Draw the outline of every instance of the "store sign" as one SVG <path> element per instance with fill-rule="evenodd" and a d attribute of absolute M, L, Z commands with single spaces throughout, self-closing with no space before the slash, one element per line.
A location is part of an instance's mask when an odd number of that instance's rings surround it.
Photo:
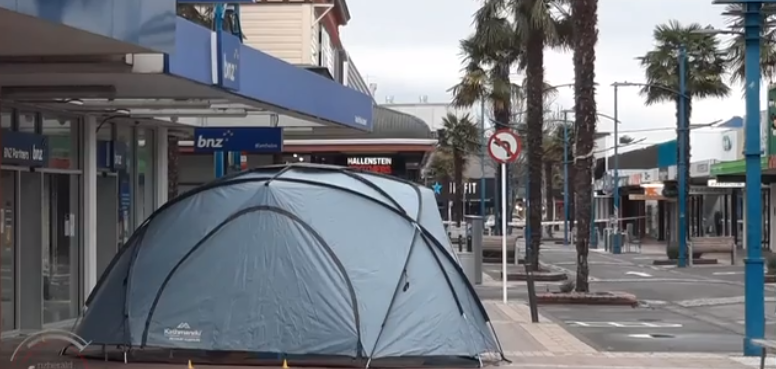
<path fill-rule="evenodd" d="M 46 136 L 31 133 L 6 131 L 4 129 L 1 135 L 0 134 L 3 150 L 3 154 L 2 163 L 4 164 L 34 167 L 41 167 L 47 165 L 49 157 L 48 142 Z"/>
<path fill-rule="evenodd" d="M 478 186 L 479 184 L 476 182 L 466 182 L 463 184 L 464 190 L 464 195 L 470 195 L 477 194 Z M 449 193 L 452 194 L 457 194 L 457 189 L 455 183 L 450 182 L 449 187 Z"/>
<path fill-rule="evenodd" d="M 709 179 L 707 182 L 707 187 L 716 188 L 743 188 L 745 187 L 745 183 L 739 182 L 719 182 L 715 179 Z"/>
<path fill-rule="evenodd" d="M 219 77 L 217 82 L 218 86 L 235 91 L 240 89 L 240 54 L 242 43 L 238 37 L 223 31 L 215 33 L 218 41 L 216 47 L 216 54 L 220 56 L 217 58 L 218 76 Z"/>
<path fill-rule="evenodd" d="M 127 153 L 126 144 L 122 142 L 115 142 L 101 140 L 97 142 L 97 168 L 102 169 L 121 170 L 126 168 L 126 160 Z"/>
<path fill-rule="evenodd" d="M 689 195 L 724 195 L 730 193 L 730 189 L 717 187 L 697 186 L 691 186 L 689 190 Z"/>
<path fill-rule="evenodd" d="M 204 128 L 196 128 L 194 132 L 194 152 L 209 153 L 221 151 L 242 151 L 252 153 L 279 153 L 283 151 L 283 130 L 279 127 L 208 127 Z"/>
<path fill-rule="evenodd" d="M 347 157 L 347 166 L 365 171 L 384 174 L 393 174 L 392 165 L 392 158 L 386 157 Z"/>

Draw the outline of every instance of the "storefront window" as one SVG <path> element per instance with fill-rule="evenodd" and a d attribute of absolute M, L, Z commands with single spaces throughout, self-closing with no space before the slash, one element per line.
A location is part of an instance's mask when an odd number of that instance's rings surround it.
<path fill-rule="evenodd" d="M 32 133 L 37 132 L 35 128 L 36 124 L 37 114 L 30 112 L 19 112 L 19 131 L 24 132 L 28 132 Z"/>
<path fill-rule="evenodd" d="M 43 237 L 43 317 L 43 324 L 51 323 L 76 317 L 79 304 L 79 285 L 78 281 L 80 262 L 76 236 L 78 199 L 78 175 L 74 174 L 50 173 L 44 173 L 44 186 L 43 211 L 48 215 L 44 218 Z"/>
<path fill-rule="evenodd" d="M 14 227 L 15 219 L 15 206 L 16 172 L 8 171 L 3 171 L 0 180 L 0 185 L 2 189 L 0 193 L 0 202 L 3 204 L 0 213 L 0 287 L 2 290 L 2 304 L 0 308 L 2 309 L 2 325 L 0 329 L 4 331 L 15 329 L 16 305 L 16 279 L 15 260 L 16 260 Z"/>
<path fill-rule="evenodd" d="M 119 216 L 119 244 L 124 244 L 129 238 L 134 230 L 134 226 L 132 222 L 132 203 L 133 199 L 132 186 L 132 175 L 135 166 L 134 153 L 134 146 L 133 130 L 131 126 L 126 124 L 117 123 L 115 127 L 116 133 L 116 145 L 122 146 L 125 151 L 125 164 L 117 170 L 119 191 L 119 204 L 118 208 Z"/>
<path fill-rule="evenodd" d="M 147 217 L 151 215 L 155 208 L 155 179 L 154 166 L 155 162 L 154 157 L 154 133 L 152 129 L 144 128 L 138 128 L 137 135 L 137 159 L 136 196 L 136 224 L 141 224 Z"/>
<path fill-rule="evenodd" d="M 78 161 L 76 155 L 78 150 L 72 149 L 78 147 L 77 134 L 75 131 L 76 126 L 70 118 L 47 115 L 43 115 L 42 124 L 42 133 L 48 137 L 49 151 L 49 163 L 47 167 L 61 169 L 76 169 Z"/>

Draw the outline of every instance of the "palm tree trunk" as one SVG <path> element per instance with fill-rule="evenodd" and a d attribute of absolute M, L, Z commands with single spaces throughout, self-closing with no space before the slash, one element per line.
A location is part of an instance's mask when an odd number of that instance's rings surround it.
<path fill-rule="evenodd" d="M 543 143 L 544 73 L 543 60 L 544 38 L 543 29 L 532 29 L 529 33 L 526 49 L 527 60 L 526 67 L 526 101 L 527 109 L 526 145 L 529 183 L 528 184 L 528 214 L 530 245 L 526 251 L 529 255 L 530 265 L 538 271 L 539 256 L 542 234 L 541 230 L 542 212 L 542 180 Z"/>
<path fill-rule="evenodd" d="M 588 259 L 590 236 L 592 191 L 591 184 L 593 161 L 594 133 L 596 129 L 597 111 L 595 99 L 595 46 L 598 39 L 597 20 L 598 0 L 575 0 L 572 4 L 572 10 L 574 26 L 573 59 L 575 71 L 575 110 L 577 131 L 575 135 L 576 143 L 575 157 L 584 156 L 575 160 L 576 172 L 576 182 L 575 189 L 577 196 L 576 218 L 579 222 L 577 230 L 576 249 L 577 249 L 576 292 L 589 292 L 589 268 Z"/>
<path fill-rule="evenodd" d="M 168 153 L 167 151 L 168 159 L 168 201 L 178 196 L 179 188 L 179 141 L 177 137 L 170 135 L 168 138 Z"/>
<path fill-rule="evenodd" d="M 465 195 L 464 185 L 463 181 L 464 161 L 463 155 L 459 152 L 455 151 L 453 152 L 454 174 L 454 184 L 455 192 L 453 195 L 453 209 L 452 214 L 457 226 L 460 227 L 463 221 L 464 214 L 463 213 L 463 203 Z"/>
<path fill-rule="evenodd" d="M 544 199 L 546 210 L 546 220 L 556 220 L 553 218 L 551 219 L 555 209 L 553 197 L 553 167 L 554 163 L 548 160 L 545 160 L 544 165 L 544 176 L 545 180 L 544 185 Z M 548 226 L 549 231 L 553 226 Z M 548 230 L 548 236 L 550 233 Z"/>
<path fill-rule="evenodd" d="M 509 129 L 511 118 L 511 101 L 494 101 L 493 107 L 496 129 Z M 503 175 L 507 177 L 507 184 L 506 193 L 510 195 L 509 169 L 502 173 L 501 165 L 496 165 L 496 197 L 501 196 L 501 179 Z M 496 211 L 496 224 L 502 224 L 502 218 L 505 217 L 509 221 L 512 217 L 512 207 L 508 205 L 507 214 L 502 214 L 499 204 Z M 509 65 L 500 65 L 496 67 L 499 79 L 503 81 L 509 81 Z M 501 227 L 497 226 L 496 234 L 501 234 Z M 507 204 L 513 203 L 507 199 Z"/>
<path fill-rule="evenodd" d="M 576 198 L 576 191 L 574 191 L 573 186 L 575 183 L 575 178 L 576 170 L 575 165 L 571 164 L 570 163 L 568 173 L 568 180 L 570 185 L 569 192 L 569 224 L 570 232 L 572 235 L 575 228 L 574 221 L 575 220 Z M 573 154 L 570 159 L 568 160 L 573 160 Z"/>

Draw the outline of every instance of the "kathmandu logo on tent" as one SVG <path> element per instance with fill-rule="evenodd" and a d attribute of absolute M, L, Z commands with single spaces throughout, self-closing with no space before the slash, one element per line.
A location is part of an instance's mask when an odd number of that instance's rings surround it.
<path fill-rule="evenodd" d="M 179 324 L 178 323 L 177 327 L 172 329 L 168 328 L 164 329 L 164 334 L 170 341 L 189 342 L 200 342 L 202 334 L 202 331 L 193 329 L 191 327 L 187 322 L 183 322 Z"/>

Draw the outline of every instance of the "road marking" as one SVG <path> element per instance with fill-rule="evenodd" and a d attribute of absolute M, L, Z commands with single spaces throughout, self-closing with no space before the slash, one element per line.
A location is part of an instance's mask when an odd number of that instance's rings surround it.
<path fill-rule="evenodd" d="M 677 323 L 653 322 L 589 322 L 567 321 L 566 325 L 587 328 L 680 328 L 684 325 Z"/>
<path fill-rule="evenodd" d="M 735 275 L 744 274 L 744 272 L 738 271 L 728 271 L 726 272 L 714 272 L 713 275 Z"/>
<path fill-rule="evenodd" d="M 650 339 L 652 338 L 652 336 L 648 334 L 630 334 L 629 337 L 633 338 Z"/>
<path fill-rule="evenodd" d="M 765 325 L 772 325 L 776 324 L 776 321 L 767 321 L 766 320 Z M 745 320 L 740 320 L 735 323 L 737 323 L 741 325 L 745 325 Z"/>
<path fill-rule="evenodd" d="M 633 275 L 643 277 L 652 277 L 652 275 L 643 272 L 629 271 L 624 274 L 629 275 Z"/>

